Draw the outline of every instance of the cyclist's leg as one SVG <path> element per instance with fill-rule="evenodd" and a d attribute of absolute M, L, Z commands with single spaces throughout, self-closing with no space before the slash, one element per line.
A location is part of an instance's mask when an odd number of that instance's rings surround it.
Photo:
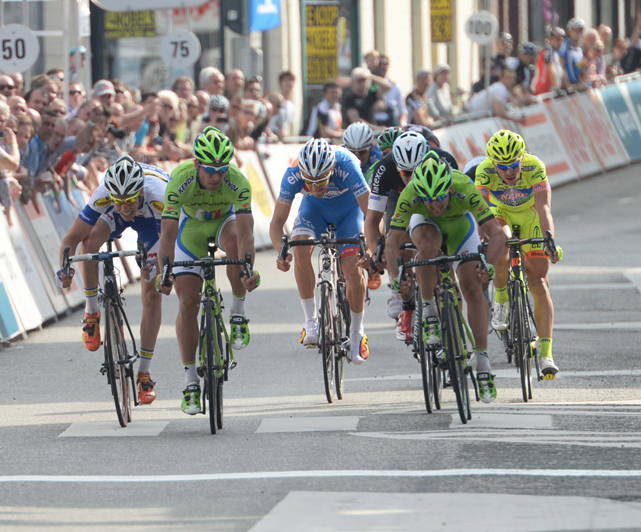
<path fill-rule="evenodd" d="M 498 331 L 506 330 L 508 326 L 508 316 L 509 306 L 507 290 L 507 283 L 509 267 L 509 249 L 506 247 L 495 267 L 495 274 L 493 282 L 495 293 L 494 297 L 495 301 L 492 316 L 492 327 Z M 503 232 L 508 238 L 511 237 L 511 229 L 513 222 L 508 213 L 501 208 L 496 206 L 491 206 L 491 210 L 502 227 Z"/>

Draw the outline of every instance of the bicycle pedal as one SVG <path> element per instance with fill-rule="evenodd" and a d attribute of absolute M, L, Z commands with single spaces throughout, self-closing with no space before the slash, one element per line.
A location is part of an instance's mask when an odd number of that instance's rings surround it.
<path fill-rule="evenodd" d="M 555 379 L 555 374 L 544 374 L 543 376 L 542 374 L 541 380 L 543 380 L 550 381 Z"/>
<path fill-rule="evenodd" d="M 237 365 L 237 362 L 236 361 L 232 361 L 229 367 L 229 371 L 230 370 L 234 369 Z"/>
<path fill-rule="evenodd" d="M 204 370 L 202 366 L 201 366 L 197 368 L 197 373 L 200 378 L 203 378 L 204 376 Z"/>
<path fill-rule="evenodd" d="M 99 371 L 101 375 L 106 375 L 108 371 L 106 366 L 107 365 L 103 364 L 100 369 Z"/>

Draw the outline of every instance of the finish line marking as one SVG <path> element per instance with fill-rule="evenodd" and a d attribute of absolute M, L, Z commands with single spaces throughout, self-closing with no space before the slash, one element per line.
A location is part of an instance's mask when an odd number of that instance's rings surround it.
<path fill-rule="evenodd" d="M 88 483 L 136 483 L 159 482 L 182 482 L 236 480 L 252 480 L 306 478 L 329 478 L 352 477 L 387 478 L 391 477 L 404 478 L 495 476 L 546 477 L 556 477 L 641 478 L 641 470 L 599 470 L 543 469 L 526 470 L 520 469 L 449 469 L 444 470 L 417 470 L 413 471 L 391 470 L 347 470 L 259 472 L 187 475 L 129 476 L 57 476 L 35 475 L 0 476 L 0 483 L 27 482 Z"/>

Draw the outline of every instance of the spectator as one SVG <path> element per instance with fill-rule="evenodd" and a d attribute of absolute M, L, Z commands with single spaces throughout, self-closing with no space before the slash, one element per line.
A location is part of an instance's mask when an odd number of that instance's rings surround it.
<path fill-rule="evenodd" d="M 605 83 L 606 67 L 606 62 L 604 49 L 604 45 L 600 39 L 599 34 L 596 29 L 591 29 L 585 32 L 584 41 L 584 45 L 586 64 L 586 79 L 585 81 L 587 86 L 597 88 Z"/>
<path fill-rule="evenodd" d="M 385 93 L 391 86 L 388 82 L 378 76 L 372 75 L 367 68 L 357 67 L 352 70 L 351 75 L 352 82 L 350 91 L 343 95 L 342 104 L 343 126 L 348 126 L 353 123 L 360 121 L 366 122 L 371 127 L 377 130 L 385 129 L 374 125 L 376 107 L 376 103 L 380 100 L 380 92 Z M 370 91 L 372 79 L 380 85 L 380 91 Z"/>
<path fill-rule="evenodd" d="M 10 115 L 10 109 L 6 102 L 0 100 L 0 130 L 4 134 L 0 140 L 0 203 L 4 208 L 5 214 L 10 225 L 12 225 L 11 213 L 10 210 L 13 203 L 11 195 L 11 189 L 8 172 L 19 170 L 20 162 L 20 156 L 14 131 L 6 125 L 8 119 Z"/>
<path fill-rule="evenodd" d="M 160 124 L 160 136 L 164 137 L 171 118 L 178 107 L 178 97 L 173 91 L 167 90 L 162 90 L 158 92 L 158 98 L 160 102 L 160 107 L 157 114 Z"/>
<path fill-rule="evenodd" d="M 55 113 L 59 117 L 67 117 L 67 107 L 64 101 L 60 98 L 56 98 L 49 104 L 47 108 Z"/>
<path fill-rule="evenodd" d="M 80 131 L 82 129 L 86 126 L 86 123 L 80 119 L 76 117 L 67 117 L 67 136 L 76 136 Z"/>
<path fill-rule="evenodd" d="M 496 45 L 497 49 L 497 53 L 492 57 L 492 61 L 495 67 L 502 67 L 511 55 L 513 50 L 513 39 L 510 33 L 505 32 L 501 32 L 498 37 Z M 491 80 L 491 84 L 495 82 Z"/>
<path fill-rule="evenodd" d="M 512 90 L 516 82 L 516 72 L 504 66 L 499 81 L 491 85 L 489 89 L 489 107 L 488 104 L 488 91 L 485 89 L 479 93 L 475 94 L 470 101 L 470 112 L 490 111 L 492 115 L 509 120 L 520 121 L 522 124 L 525 120 L 525 114 L 518 119 L 506 110 L 506 103 L 513 103 L 518 105 L 518 100 L 513 97 Z"/>
<path fill-rule="evenodd" d="M 102 104 L 98 100 L 92 99 L 86 101 L 81 104 L 76 113 L 76 116 L 85 122 L 90 122 L 92 114 L 97 113 L 97 109 L 102 108 Z"/>
<path fill-rule="evenodd" d="M 426 70 L 420 70 L 416 76 L 416 83 L 412 92 L 406 97 L 406 106 L 408 114 L 408 123 L 431 127 L 433 120 L 429 115 L 427 109 L 428 104 L 426 95 L 431 82 L 431 73 Z"/>
<path fill-rule="evenodd" d="M 232 69 L 228 74 L 225 81 L 225 89 L 224 94 L 231 102 L 231 99 L 237 96 L 242 98 L 243 89 L 245 84 L 245 78 L 244 74 L 241 70 L 237 69 Z"/>
<path fill-rule="evenodd" d="M 584 74 L 581 69 L 584 61 L 584 56 L 582 46 L 582 42 L 585 25 L 584 21 L 579 18 L 573 18 L 567 23 L 568 37 L 560 48 L 559 53 L 564 71 L 564 87 L 579 90 L 585 88 L 582 78 Z"/>
<path fill-rule="evenodd" d="M 222 95 L 225 87 L 225 76 L 217 69 L 213 67 L 206 67 L 201 70 L 199 77 L 199 83 L 201 88 L 208 93 L 209 96 L 216 95 Z"/>
<path fill-rule="evenodd" d="M 47 71 L 46 74 L 56 83 L 57 83 L 61 91 L 63 91 L 65 86 L 65 81 L 64 70 L 59 68 L 54 68 Z"/>
<path fill-rule="evenodd" d="M 565 31 L 559 27 L 548 27 L 546 31 L 546 43 L 542 49 L 538 52 L 535 62 L 535 72 L 530 87 L 532 94 L 537 95 L 549 92 L 561 90 L 563 78 L 563 70 L 558 52 L 563 42 L 565 35 Z"/>
<path fill-rule="evenodd" d="M 390 58 L 386 55 L 380 55 L 378 63 L 378 74 L 392 86 L 388 91 L 384 93 L 383 98 L 388 105 L 393 108 L 397 119 L 395 125 L 405 125 L 407 122 L 407 111 L 402 93 L 401 88 L 398 84 L 394 82 L 388 77 L 388 73 L 390 64 Z"/>
<path fill-rule="evenodd" d="M 20 96 L 13 96 L 8 99 L 8 103 L 10 110 L 11 114 L 16 117 L 25 116 L 27 115 L 27 105 L 25 100 Z"/>
<path fill-rule="evenodd" d="M 76 63 L 76 48 L 75 46 L 70 49 L 69 54 L 70 80 L 71 81 L 78 81 L 78 76 L 77 72 L 78 70 Z M 80 68 L 84 68 L 86 66 L 87 54 L 87 49 L 83 46 L 79 46 L 80 58 L 80 62 L 81 60 Z"/>
<path fill-rule="evenodd" d="M 15 83 L 13 79 L 7 75 L 0 75 L 0 92 L 7 100 L 12 97 L 16 95 L 16 87 Z"/>
<path fill-rule="evenodd" d="M 290 71 L 282 71 L 279 76 L 279 90 L 284 99 L 284 104 L 283 108 L 284 112 L 285 128 L 288 135 L 292 135 L 294 132 L 293 128 L 295 120 L 296 109 L 294 104 L 292 101 L 293 89 L 296 79 L 295 75 Z"/>
<path fill-rule="evenodd" d="M 201 125 L 202 115 L 200 112 L 200 107 L 198 99 L 194 93 L 187 100 L 187 110 L 188 114 L 187 121 L 187 134 L 185 140 L 187 142 L 193 142 L 198 134 Z"/>
<path fill-rule="evenodd" d="M 269 137 L 281 140 L 287 135 L 287 131 L 285 123 L 284 98 L 279 92 L 269 92 L 265 94 L 265 100 L 271 104 L 272 110 L 268 119 L 266 132 Z"/>
<path fill-rule="evenodd" d="M 367 52 L 364 56 L 364 61 L 368 70 L 369 70 L 371 74 L 378 75 L 380 74 L 379 70 L 380 56 L 379 52 L 375 50 L 371 50 L 373 51 Z"/>
<path fill-rule="evenodd" d="M 330 82 L 324 85 L 323 92 L 323 100 L 313 108 L 310 117 L 308 130 L 306 132 L 307 135 L 317 138 L 342 139 L 344 131 L 342 127 L 343 121 L 340 102 L 341 98 L 341 90 L 338 84 L 334 82 Z"/>
<path fill-rule="evenodd" d="M 436 120 L 450 121 L 453 113 L 453 105 L 451 99 L 449 80 L 451 71 L 450 66 L 444 63 L 439 63 L 434 67 L 433 76 L 433 80 L 426 93 L 427 107 L 430 116 Z"/>
<path fill-rule="evenodd" d="M 607 51 L 610 43 L 613 37 L 612 30 L 607 24 L 601 23 L 597 29 L 598 33 L 605 50 Z"/>
<path fill-rule="evenodd" d="M 199 106 L 199 113 L 201 116 L 205 115 L 209 106 L 210 100 L 210 94 L 206 91 L 202 90 L 198 90 L 195 94 L 197 98 Z M 220 94 L 222 97 L 222 91 Z"/>
<path fill-rule="evenodd" d="M 69 85 L 69 111 L 68 109 L 69 116 L 75 116 L 80 106 L 84 102 L 85 93 L 84 88 L 82 84 L 78 82 L 71 82 Z"/>
<path fill-rule="evenodd" d="M 179 76 L 174 82 L 172 86 L 172 90 L 176 93 L 179 98 L 188 101 L 193 94 L 195 88 L 193 80 L 187 76 Z"/>
<path fill-rule="evenodd" d="M 115 94 L 114 99 L 115 102 L 121 104 L 129 100 L 131 100 L 131 96 L 123 81 L 119 79 L 112 79 L 111 82 L 113 86 Z"/>
<path fill-rule="evenodd" d="M 26 148 L 31 140 L 35 135 L 35 130 L 34 125 L 31 119 L 26 114 L 17 117 L 17 127 L 16 140 L 18 148 L 21 152 Z"/>
<path fill-rule="evenodd" d="M 34 126 L 34 128 L 36 132 L 40 129 L 42 121 L 40 113 L 35 110 L 31 108 L 27 108 L 27 116 L 31 119 Z"/>
<path fill-rule="evenodd" d="M 43 113 L 48 103 L 48 96 L 46 92 L 40 89 L 33 89 L 25 95 L 25 99 L 27 103 L 28 108 L 34 109 L 36 111 L 41 114 Z"/>
<path fill-rule="evenodd" d="M 246 82 L 244 87 L 243 94 L 243 98 L 246 100 L 260 100 L 261 94 L 262 93 L 261 86 L 261 80 L 258 78 L 252 78 Z"/>
<path fill-rule="evenodd" d="M 60 85 L 46 74 L 41 74 L 34 77 L 31 82 L 31 89 L 41 89 L 47 94 L 49 102 L 58 97 L 59 93 L 61 93 Z"/>
<path fill-rule="evenodd" d="M 613 41 L 613 52 L 611 55 L 611 63 L 609 63 L 606 73 L 606 78 L 610 80 L 617 76 L 625 74 L 625 72 L 622 63 L 630 51 L 630 42 L 626 39 L 618 38 Z"/>
<path fill-rule="evenodd" d="M 517 50 L 518 58 L 514 69 L 516 73 L 516 84 L 512 92 L 522 105 L 528 105 L 537 100 L 533 97 L 530 91 L 530 86 L 534 72 L 534 59 L 536 51 L 536 46 L 530 42 L 519 44 Z M 509 58 L 507 64 L 511 67 L 511 60 L 515 58 Z"/>
<path fill-rule="evenodd" d="M 213 95 L 209 101 L 208 112 L 203 117 L 203 126 L 205 127 L 210 125 L 215 127 L 224 132 L 227 128 L 229 124 L 229 118 L 228 111 L 231 103 L 222 95 Z"/>
<path fill-rule="evenodd" d="M 108 109 L 115 100 L 116 93 L 113 84 L 109 81 L 104 79 L 97 81 L 93 88 L 94 97 Z"/>
<path fill-rule="evenodd" d="M 18 73 L 13 73 L 8 75 L 14 82 L 16 89 L 16 95 L 22 96 L 24 93 L 24 79 L 22 73 L 16 72 Z"/>

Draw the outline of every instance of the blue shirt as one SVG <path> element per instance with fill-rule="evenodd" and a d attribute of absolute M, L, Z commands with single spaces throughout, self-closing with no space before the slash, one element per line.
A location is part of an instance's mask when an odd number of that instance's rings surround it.
<path fill-rule="evenodd" d="M 563 61 L 563 64 L 567 73 L 568 79 L 570 83 L 575 84 L 580 82 L 581 73 L 584 66 L 584 58 L 582 48 L 572 46 L 569 40 L 566 39 L 562 44 L 558 52 Z"/>
<path fill-rule="evenodd" d="M 327 191 L 322 198 L 317 198 L 311 195 L 296 162 L 285 173 L 282 179 L 279 200 L 284 203 L 291 204 L 296 194 L 300 193 L 307 196 L 307 200 L 316 202 L 320 205 L 330 206 L 332 201 L 350 192 L 357 198 L 362 195 L 369 192 L 369 188 L 355 156 L 339 148 L 335 150 L 336 162 Z"/>
<path fill-rule="evenodd" d="M 363 175 L 367 173 L 371 166 L 382 159 L 382 154 L 380 150 L 377 146 L 373 146 L 368 160 L 362 168 Z"/>

